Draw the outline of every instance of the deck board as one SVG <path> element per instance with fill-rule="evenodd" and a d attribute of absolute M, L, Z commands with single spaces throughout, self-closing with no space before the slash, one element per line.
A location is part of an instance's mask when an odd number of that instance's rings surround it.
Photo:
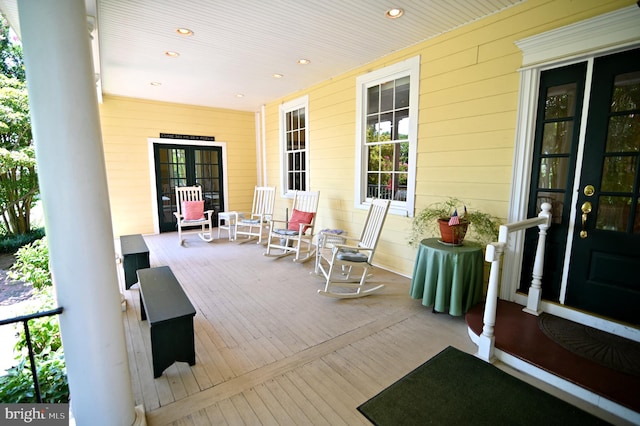
<path fill-rule="evenodd" d="M 137 287 L 126 290 L 121 286 L 129 307 L 123 315 L 135 402 L 145 406 L 148 425 L 302 424 L 365 425 L 370 424 L 355 408 L 448 346 L 472 353 L 477 349 L 468 336 L 464 318 L 434 313 L 409 296 L 410 279 L 376 268 L 374 279 L 386 285 L 380 293 L 359 299 L 337 300 L 321 297 L 316 292 L 325 284 L 313 274 L 313 262 L 294 264 L 290 257 L 276 259 L 263 256 L 264 246 L 252 244 L 241 244 L 223 239 L 205 243 L 196 238 L 188 238 L 184 247 L 178 245 L 175 233 L 145 236 L 152 266 L 169 265 L 196 309 L 194 320 L 196 364 L 176 363 L 166 370 L 160 378 L 153 379 L 148 325 L 140 320 Z"/>

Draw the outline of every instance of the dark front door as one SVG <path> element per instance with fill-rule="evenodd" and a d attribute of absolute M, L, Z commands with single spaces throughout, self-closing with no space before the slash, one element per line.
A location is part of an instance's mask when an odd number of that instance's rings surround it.
<path fill-rule="evenodd" d="M 220 147 L 195 146 L 167 144 L 154 144 L 154 151 L 156 178 L 156 187 L 160 232 L 175 231 L 177 222 L 173 213 L 176 209 L 175 186 L 187 186 L 198 185 L 202 187 L 205 204 L 205 210 L 214 210 L 214 224 L 217 224 L 217 213 L 224 210 L 222 151 Z"/>
<path fill-rule="evenodd" d="M 566 303 L 571 306 L 621 320 L 633 324 L 640 325 L 640 122 L 640 50 L 595 59 L 588 121 L 585 142 L 585 152 L 578 194 L 576 222 L 572 237 L 573 245 L 567 285 Z"/>
<path fill-rule="evenodd" d="M 628 323 L 640 325 L 640 164 L 640 49 L 594 59 L 593 66 L 586 62 L 543 72 L 541 76 L 528 217 L 536 216 L 543 202 L 552 203 L 553 223 L 548 235 L 542 298 Z M 537 230 L 529 230 L 525 240 L 523 273 L 519 291 L 526 291 L 530 285 Z M 590 101 L 584 111 L 582 106 L 587 95 Z M 591 69 L 591 85 L 585 87 Z"/>

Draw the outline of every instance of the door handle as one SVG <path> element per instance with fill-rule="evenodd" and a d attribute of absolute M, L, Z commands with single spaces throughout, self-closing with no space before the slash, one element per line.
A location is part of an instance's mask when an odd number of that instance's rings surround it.
<path fill-rule="evenodd" d="M 581 207 L 582 213 L 582 229 L 580 233 L 580 237 L 584 239 L 585 238 L 587 237 L 586 224 L 588 214 L 592 211 L 592 204 L 588 201 L 583 203 Z"/>

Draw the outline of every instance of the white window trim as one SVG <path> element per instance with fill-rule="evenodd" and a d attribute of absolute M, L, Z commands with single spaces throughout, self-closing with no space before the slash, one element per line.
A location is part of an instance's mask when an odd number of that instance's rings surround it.
<path fill-rule="evenodd" d="M 305 149 L 306 153 L 305 158 L 305 189 L 310 190 L 310 176 L 309 123 L 309 103 L 308 95 L 280 104 L 279 113 L 280 167 L 281 196 L 288 198 L 293 198 L 294 191 L 287 191 L 287 168 L 286 131 L 286 113 L 292 110 L 303 108 L 305 109 Z"/>
<path fill-rule="evenodd" d="M 413 217 L 414 211 L 418 125 L 418 112 L 420 72 L 420 57 L 419 55 L 358 77 L 356 81 L 356 144 L 355 187 L 354 200 L 355 208 L 362 209 L 367 209 L 370 203 L 366 198 L 366 172 L 367 168 L 365 151 L 366 125 L 366 100 L 367 88 L 375 84 L 408 76 L 410 77 L 409 138 L 409 153 L 406 201 L 392 201 L 389 212 L 397 215 Z"/>

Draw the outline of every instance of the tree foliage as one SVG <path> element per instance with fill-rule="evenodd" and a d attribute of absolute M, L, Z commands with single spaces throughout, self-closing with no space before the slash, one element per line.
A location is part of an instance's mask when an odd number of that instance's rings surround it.
<path fill-rule="evenodd" d="M 24 81 L 24 69 L 21 46 L 10 39 L 8 26 L 2 17 L 2 34 L 0 38 L 0 214 L 8 234 L 12 235 L 29 233 L 31 227 L 30 222 L 31 209 L 37 200 L 39 189 L 36 168 L 35 153 L 33 147 L 29 105 L 26 83 Z"/>
<path fill-rule="evenodd" d="M 0 15 L 1 32 L 0 37 L 0 74 L 16 79 L 23 82 L 26 80 L 24 62 L 23 58 L 22 47 L 15 36 L 11 32 L 8 24 L 4 16 Z"/>

